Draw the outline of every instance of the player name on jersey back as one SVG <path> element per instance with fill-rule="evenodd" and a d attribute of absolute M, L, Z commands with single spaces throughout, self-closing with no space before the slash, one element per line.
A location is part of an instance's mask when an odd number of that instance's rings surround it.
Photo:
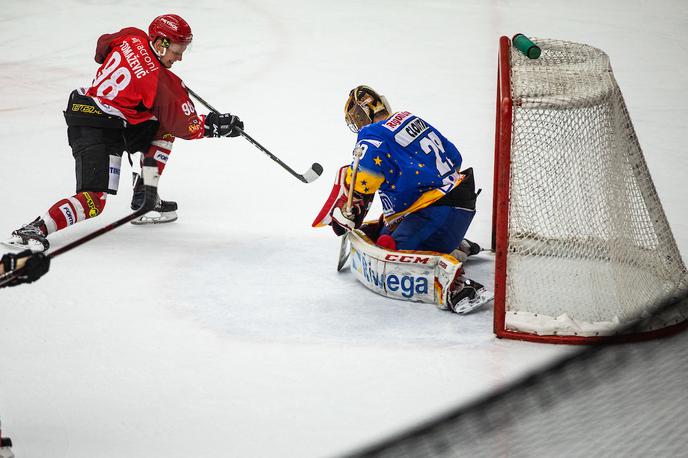
<path fill-rule="evenodd" d="M 419 118 L 416 118 L 410 122 L 400 131 L 394 136 L 396 142 L 403 147 L 407 146 L 411 143 L 417 138 L 429 129 L 429 125 L 426 122 Z"/>
<path fill-rule="evenodd" d="M 407 111 L 396 113 L 382 125 L 391 132 L 395 132 L 403 126 L 394 136 L 395 141 L 402 147 L 406 147 L 430 128 L 430 127 L 426 122 Z"/>

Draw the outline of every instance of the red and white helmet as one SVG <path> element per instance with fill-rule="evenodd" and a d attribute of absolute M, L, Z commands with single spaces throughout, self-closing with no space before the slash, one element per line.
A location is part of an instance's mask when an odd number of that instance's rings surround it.
<path fill-rule="evenodd" d="M 167 14 L 156 17 L 149 26 L 148 33 L 151 44 L 156 38 L 160 37 L 168 39 L 170 43 L 190 44 L 193 38 L 191 28 L 187 22 L 180 16 L 173 14 Z"/>

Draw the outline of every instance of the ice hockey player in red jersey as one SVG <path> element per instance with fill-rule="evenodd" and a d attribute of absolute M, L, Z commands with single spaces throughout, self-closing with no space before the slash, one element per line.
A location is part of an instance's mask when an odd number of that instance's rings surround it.
<path fill-rule="evenodd" d="M 74 90 L 69 97 L 65 117 L 68 128 L 68 139 L 75 161 L 76 193 L 55 203 L 47 212 L 30 223 L 14 231 L 7 244 L 36 251 L 49 249 L 48 235 L 78 222 L 95 217 L 103 212 L 108 194 L 116 194 L 118 189 L 122 157 L 125 151 L 131 154 L 141 152 L 143 156 L 154 158 L 161 174 L 170 156 L 175 138 L 191 140 L 207 137 L 237 137 L 244 124 L 238 117 L 229 113 L 221 114 L 212 112 L 206 115 L 198 114 L 181 79 L 170 70 L 176 62 L 181 61 L 193 37 L 189 24 L 177 14 L 165 14 L 154 19 L 149 25 L 148 33 L 133 27 L 125 28 L 116 33 L 102 35 L 97 41 L 95 60 L 100 65 L 90 87 Z M 146 214 L 134 223 L 167 222 L 176 219 L 177 203 L 164 201 L 158 198 L 155 210 L 160 216 L 152 218 Z M 132 209 L 138 209 L 143 201 L 143 184 L 140 177 L 135 177 Z"/>

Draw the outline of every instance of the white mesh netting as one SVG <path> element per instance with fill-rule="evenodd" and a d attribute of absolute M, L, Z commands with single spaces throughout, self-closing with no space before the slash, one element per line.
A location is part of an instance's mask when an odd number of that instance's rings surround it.
<path fill-rule="evenodd" d="M 598 49 L 582 44 L 534 38 L 543 51 L 539 59 L 529 59 L 511 46 L 511 73 L 513 108 L 507 269 L 506 329 L 538 334 L 590 336 L 611 334 L 614 327 L 642 314 L 647 305 L 671 294 L 686 284 L 687 274 L 649 173 L 620 90 L 614 78 L 607 55 Z M 670 316 L 657 321 L 653 326 L 659 328 L 684 321 L 686 316 Z"/>

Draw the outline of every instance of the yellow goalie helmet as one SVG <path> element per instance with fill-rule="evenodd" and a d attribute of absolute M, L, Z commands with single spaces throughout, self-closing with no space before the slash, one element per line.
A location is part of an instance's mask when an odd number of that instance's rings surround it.
<path fill-rule="evenodd" d="M 377 114 L 384 111 L 387 115 L 391 115 L 392 112 L 387 99 L 368 86 L 360 85 L 350 91 L 349 96 L 345 105 L 345 119 L 348 126 L 353 132 L 357 132 L 363 127 L 372 123 Z"/>

